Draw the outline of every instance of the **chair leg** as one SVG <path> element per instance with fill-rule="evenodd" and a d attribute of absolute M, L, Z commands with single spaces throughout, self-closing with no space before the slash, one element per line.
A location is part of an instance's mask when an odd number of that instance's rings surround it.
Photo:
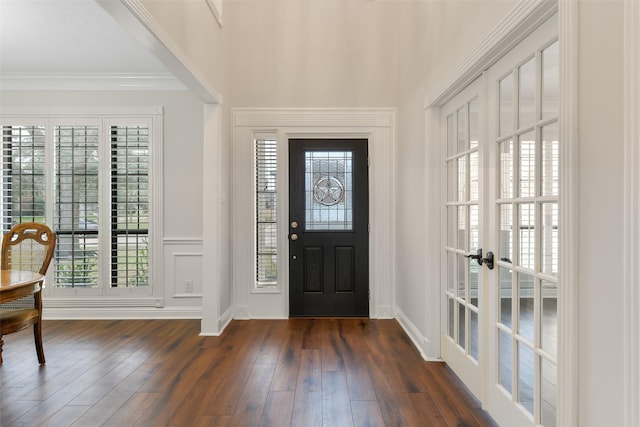
<path fill-rule="evenodd" d="M 40 364 L 45 364 L 45 359 L 42 338 L 42 325 L 41 321 L 34 324 L 34 337 L 38 360 Z"/>
<path fill-rule="evenodd" d="M 3 362 L 2 355 L 3 345 L 4 343 L 2 339 L 2 336 L 0 336 L 0 364 L 4 363 Z"/>

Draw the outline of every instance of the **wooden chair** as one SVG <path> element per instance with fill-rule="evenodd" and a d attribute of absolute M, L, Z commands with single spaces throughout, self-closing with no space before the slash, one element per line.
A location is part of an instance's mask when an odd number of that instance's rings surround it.
<path fill-rule="evenodd" d="M 7 233 L 3 236 L 1 252 L 1 269 L 25 270 L 39 273 L 45 275 L 53 255 L 56 242 L 56 235 L 47 225 L 33 222 L 29 222 L 16 225 Z M 2 342 L 2 336 L 22 330 L 30 325 L 34 325 L 34 332 L 35 344 L 39 363 L 44 365 L 45 361 L 42 339 L 42 297 L 40 291 L 33 295 L 5 303 L 0 305 L 0 342 Z M 0 363 L 2 363 L 2 350 L 0 346 Z"/>

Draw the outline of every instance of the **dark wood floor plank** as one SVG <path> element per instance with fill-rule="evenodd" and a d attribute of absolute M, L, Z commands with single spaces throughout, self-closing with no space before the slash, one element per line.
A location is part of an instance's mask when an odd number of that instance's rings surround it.
<path fill-rule="evenodd" d="M 145 393 L 137 392 L 130 396 L 128 400 L 110 417 L 105 421 L 104 426 L 107 427 L 111 426 L 116 427 L 125 427 L 134 426 L 143 414 L 158 398 L 158 393 Z"/>
<path fill-rule="evenodd" d="M 215 393 L 209 402 L 204 415 L 234 415 L 238 402 L 253 368 L 259 350 L 262 346 L 268 324 L 263 321 L 257 321 L 252 325 L 245 321 L 237 331 L 237 335 L 230 337 L 223 337 L 227 349 L 233 354 L 226 372 Z"/>
<path fill-rule="evenodd" d="M 50 417 L 44 422 L 39 425 L 39 427 L 51 427 L 66 426 L 74 424 L 85 412 L 91 408 L 91 406 L 64 406 L 61 410 L 56 413 L 51 417 Z"/>
<path fill-rule="evenodd" d="M 80 393 L 89 387 L 97 380 L 101 378 L 127 356 L 116 353 L 108 356 L 98 364 L 94 361 L 89 360 L 82 364 L 76 365 L 75 369 L 67 368 L 65 375 L 59 375 L 53 379 L 44 383 L 41 387 L 36 387 L 22 397 L 25 401 L 40 400 L 39 404 L 16 420 L 24 425 L 37 425 L 43 422 L 67 405 Z"/>
<path fill-rule="evenodd" d="M 407 397 L 418 419 L 429 420 L 430 426 L 435 427 L 447 427 L 447 423 L 442 416 L 437 406 L 431 397 L 431 396 L 425 393 L 409 393 Z"/>
<path fill-rule="evenodd" d="M 348 427 L 353 425 L 353 420 L 346 378 L 344 371 L 329 370 L 322 373 L 322 382 L 323 426 L 341 426 Z"/>
<path fill-rule="evenodd" d="M 191 351 L 192 356 L 182 355 L 189 361 L 185 364 L 181 364 L 181 370 L 174 375 L 170 386 L 163 390 L 158 391 L 159 395 L 158 399 L 145 412 L 137 425 L 141 425 L 154 426 L 161 425 L 168 420 L 173 420 L 176 414 L 190 399 L 191 393 L 195 385 L 211 363 L 211 359 L 207 353 L 198 349 L 197 351 Z"/>
<path fill-rule="evenodd" d="M 302 392 L 322 392 L 322 366 L 321 351 L 318 349 L 306 350 L 301 350 L 300 363 L 297 378 L 297 383 L 295 389 Z"/>
<path fill-rule="evenodd" d="M 231 420 L 232 416 L 204 416 L 199 419 L 194 426 L 199 427 L 232 427 Z"/>
<path fill-rule="evenodd" d="M 324 319 L 304 319 L 232 321 L 220 337 L 201 337 L 199 320 L 44 321 L 46 366 L 38 366 L 31 332 L 12 334 L 5 339 L 5 363 L 0 366 L 0 423 L 3 427 L 47 425 L 61 427 L 69 425 L 82 426 L 275 426 L 311 427 L 330 426 L 467 426 L 496 426 L 493 421 L 448 367 L 440 362 L 425 362 L 397 321 L 346 318 Z"/>
<path fill-rule="evenodd" d="M 282 346 L 277 363 L 277 367 L 272 385 L 270 390 L 277 391 L 295 391 L 300 361 L 302 342 L 302 334 L 296 331 L 286 334 L 286 343 Z"/>
<path fill-rule="evenodd" d="M 245 426 L 258 426 L 261 421 L 275 370 L 275 365 L 269 364 L 256 364 L 247 381 L 244 389 L 237 403 L 237 409 L 231 420 L 232 425 Z"/>
<path fill-rule="evenodd" d="M 338 319 L 323 319 L 321 326 L 320 342 L 322 354 L 322 371 L 342 371 L 344 368 L 344 362 L 339 347 L 340 338 L 338 332 Z"/>
<path fill-rule="evenodd" d="M 261 427 L 291 427 L 294 400 L 295 396 L 295 391 L 271 391 L 268 396 L 263 415 L 260 424 Z"/>
<path fill-rule="evenodd" d="M 384 427 L 385 425 L 379 405 L 377 401 L 352 401 L 351 406 L 353 417 L 353 421 L 354 427 Z"/>
<path fill-rule="evenodd" d="M 274 364 L 278 362 L 282 351 L 282 344 L 288 331 L 287 330 L 287 324 L 284 322 L 279 322 L 277 323 L 272 323 L 269 328 L 262 345 L 257 355 L 255 363 L 262 364 Z"/>
<path fill-rule="evenodd" d="M 307 391 L 297 390 L 295 395 L 291 426 L 320 427 L 323 425 L 323 410 L 322 391 Z"/>
<path fill-rule="evenodd" d="M 148 380 L 156 369 L 156 365 L 145 364 L 141 364 L 135 372 L 119 383 L 108 392 L 76 421 L 76 427 L 89 426 L 87 427 L 102 425 L 120 410 L 120 408 L 126 404 L 143 384 Z M 74 405 L 73 400 L 69 405 Z"/>

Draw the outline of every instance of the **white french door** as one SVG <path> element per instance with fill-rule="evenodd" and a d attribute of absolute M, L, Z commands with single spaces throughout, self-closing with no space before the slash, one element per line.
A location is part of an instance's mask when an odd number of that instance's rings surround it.
<path fill-rule="evenodd" d="M 445 151 L 446 189 L 446 223 L 442 226 L 445 243 L 444 258 L 446 309 L 446 329 L 441 340 L 442 356 L 476 396 L 480 396 L 482 384 L 481 376 L 480 353 L 484 338 L 480 328 L 480 320 L 483 316 L 483 297 L 481 293 L 483 277 L 478 262 L 469 262 L 468 255 L 477 253 L 481 239 L 486 239 L 481 233 L 481 210 L 480 145 L 482 132 L 482 78 L 479 78 L 448 103 L 442 110 L 442 124 Z"/>
<path fill-rule="evenodd" d="M 445 160 L 447 173 L 445 267 L 446 324 L 442 339 L 442 355 L 500 425 L 533 425 L 556 426 L 557 365 L 558 225 L 559 170 L 558 105 L 558 62 L 557 19 L 555 15 L 497 62 L 476 81 L 448 103 L 442 110 L 443 145 L 447 146 Z"/>

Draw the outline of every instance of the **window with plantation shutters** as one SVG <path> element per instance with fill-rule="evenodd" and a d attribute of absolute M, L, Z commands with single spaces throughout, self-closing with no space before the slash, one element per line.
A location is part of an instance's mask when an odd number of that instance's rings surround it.
<path fill-rule="evenodd" d="M 269 288 L 277 285 L 277 223 L 276 219 L 277 197 L 276 190 L 277 152 L 275 139 L 255 139 L 255 162 L 256 168 L 255 172 L 256 182 L 255 192 L 256 202 L 256 288 Z"/>
<path fill-rule="evenodd" d="M 152 206 L 162 206 L 159 201 L 152 199 L 153 176 L 162 177 L 161 159 L 150 154 L 161 152 L 160 128 L 162 114 L 150 109 L 150 115 L 126 117 L 118 113 L 101 117 L 87 116 L 39 117 L 31 124 L 28 118 L 2 118 L 2 161 L 0 167 L 2 183 L 2 200 L 0 211 L 3 233 L 20 222 L 33 221 L 48 224 L 57 235 L 57 245 L 48 273 L 47 286 L 43 294 L 64 298 L 109 296 L 117 299 L 105 300 L 105 304 L 112 304 L 119 298 L 136 300 L 136 304 L 156 306 L 161 290 L 152 285 L 151 258 L 161 240 L 150 241 L 151 230 L 160 231 L 150 220 Z"/>
<path fill-rule="evenodd" d="M 111 126 L 111 133 L 111 287 L 148 286 L 148 248 L 149 208 L 149 128 L 142 126 Z"/>
<path fill-rule="evenodd" d="M 28 125 L 26 126 L 2 126 L 2 203 L 1 208 L 2 232 L 6 233 L 11 227 L 19 223 L 31 221 L 36 222 L 43 222 L 45 215 L 45 126 Z"/>
<path fill-rule="evenodd" d="M 98 271 L 99 244 L 98 227 L 100 222 L 98 206 L 99 202 L 99 148 L 100 138 L 98 125 L 84 126 L 54 126 L 54 181 L 55 185 L 53 227 L 57 235 L 57 243 L 54 258 L 54 286 L 74 288 L 79 287 L 97 287 L 99 283 Z"/>

